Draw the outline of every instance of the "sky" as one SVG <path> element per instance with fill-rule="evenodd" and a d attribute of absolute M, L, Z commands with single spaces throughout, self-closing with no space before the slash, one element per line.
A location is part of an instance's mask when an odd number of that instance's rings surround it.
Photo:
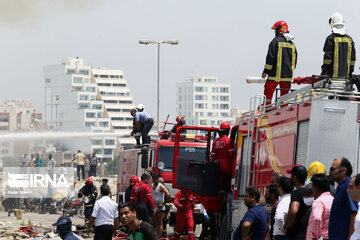
<path fill-rule="evenodd" d="M 360 1 L 354 0 L 303 0 L 299 1 L 261 0 L 245 1 L 233 0 L 97 0 L 0 0 L 0 33 L 1 39 L 0 52 L 2 56 L 0 60 L 0 104 L 7 99 L 21 99 L 32 102 L 40 111 L 44 112 L 44 89 L 43 66 L 47 65 L 60 64 L 62 59 L 68 57 L 82 57 L 85 62 L 95 66 L 122 70 L 130 88 L 135 104 L 143 103 L 150 114 L 156 117 L 157 45 L 141 45 L 137 42 L 141 39 L 164 40 L 179 40 L 179 45 L 162 45 L 160 56 L 160 97 L 161 120 L 168 114 L 175 119 L 176 113 L 176 83 L 186 81 L 196 75 L 217 76 L 220 82 L 231 82 L 231 107 L 248 108 L 250 97 L 263 92 L 263 85 L 259 84 L 248 85 L 245 81 L 247 76 L 260 76 L 264 66 L 268 45 L 274 36 L 271 26 L 278 20 L 286 20 L 298 51 L 298 63 L 294 76 L 308 76 L 319 73 L 322 62 L 322 50 L 325 39 L 331 32 L 328 19 L 335 12 L 343 13 L 348 33 L 356 43 L 360 40 L 360 16 L 358 12 Z M 359 61 L 357 61 L 354 74 L 359 74 Z"/>

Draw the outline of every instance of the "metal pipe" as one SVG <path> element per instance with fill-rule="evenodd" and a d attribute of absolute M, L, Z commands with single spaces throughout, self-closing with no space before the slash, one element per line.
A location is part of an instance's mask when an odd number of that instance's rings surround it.
<path fill-rule="evenodd" d="M 156 45 L 158 45 L 158 58 L 157 75 L 157 132 L 160 132 L 160 42 Z"/>

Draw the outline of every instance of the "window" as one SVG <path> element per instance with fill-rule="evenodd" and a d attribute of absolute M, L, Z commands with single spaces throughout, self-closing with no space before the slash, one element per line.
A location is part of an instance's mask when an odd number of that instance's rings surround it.
<path fill-rule="evenodd" d="M 208 125 L 208 121 L 206 120 L 200 120 L 200 125 Z"/>
<path fill-rule="evenodd" d="M 111 84 L 109 83 L 98 83 L 98 86 L 111 86 Z"/>
<path fill-rule="evenodd" d="M 104 149 L 104 154 L 107 155 L 111 155 L 113 151 L 112 149 Z"/>
<path fill-rule="evenodd" d="M 213 115 L 213 113 L 211 112 L 207 112 L 207 116 L 210 117 L 214 116 Z"/>
<path fill-rule="evenodd" d="M 227 104 L 220 104 L 220 109 L 229 109 L 229 105 Z"/>
<path fill-rule="evenodd" d="M 94 126 L 94 122 L 85 122 L 85 126 L 90 127 L 90 126 Z"/>
<path fill-rule="evenodd" d="M 86 88 L 87 92 L 95 92 L 95 87 L 88 87 Z"/>
<path fill-rule="evenodd" d="M 195 108 L 199 109 L 203 109 L 204 108 L 204 104 L 203 103 L 199 104 L 201 103 L 196 103 L 195 106 Z"/>
<path fill-rule="evenodd" d="M 102 154 L 102 153 L 101 149 L 93 149 L 93 151 L 97 154 Z"/>
<path fill-rule="evenodd" d="M 76 92 L 78 91 L 82 91 L 82 87 L 73 87 L 73 91 L 77 91 Z"/>
<path fill-rule="evenodd" d="M 103 113 L 97 113 L 97 118 L 103 118 Z"/>
<path fill-rule="evenodd" d="M 126 112 L 130 112 L 132 110 L 130 109 L 124 109 L 121 111 Z"/>
<path fill-rule="evenodd" d="M 75 69 L 67 69 L 67 74 L 74 74 L 75 73 Z"/>
<path fill-rule="evenodd" d="M 127 101 L 121 101 L 120 99 L 119 103 L 122 104 L 130 104 L 133 102 L 131 100 Z"/>
<path fill-rule="evenodd" d="M 195 100 L 204 100 L 204 96 L 202 95 L 195 95 Z"/>
<path fill-rule="evenodd" d="M 0 126 L 0 131 L 4 131 L 9 130 L 8 126 Z"/>
<path fill-rule="evenodd" d="M 212 92 L 215 92 L 213 93 L 218 92 L 218 88 L 216 87 L 212 87 Z"/>
<path fill-rule="evenodd" d="M 111 103 L 115 104 L 119 101 L 113 100 L 104 100 L 104 103 Z"/>
<path fill-rule="evenodd" d="M 79 73 L 85 75 L 89 75 L 89 70 L 85 69 L 81 69 L 80 68 Z"/>
<path fill-rule="evenodd" d="M 122 117 L 112 117 L 111 120 L 119 121 L 123 121 L 125 119 Z M 132 121 L 132 118 L 131 119 Z"/>
<path fill-rule="evenodd" d="M 99 126 L 102 127 L 108 127 L 109 125 L 109 123 L 107 122 L 99 122 Z"/>
<path fill-rule="evenodd" d="M 204 87 L 195 87 L 195 92 L 203 92 L 204 91 Z"/>
<path fill-rule="evenodd" d="M 100 78 L 109 78 L 109 76 L 107 75 L 100 75 Z"/>
<path fill-rule="evenodd" d="M 220 101 L 229 101 L 229 96 L 220 96 Z"/>
<path fill-rule="evenodd" d="M 79 107 L 80 109 L 84 109 L 88 108 L 88 105 L 86 104 L 80 104 Z"/>
<path fill-rule="evenodd" d="M 115 145 L 115 140 L 111 139 L 105 139 L 105 145 Z"/>
<path fill-rule="evenodd" d="M 76 77 L 73 78 L 73 83 L 82 83 L 82 78 Z"/>
<path fill-rule="evenodd" d="M 9 120 L 9 118 L 7 117 L 0 117 L 0 122 L 8 122 Z"/>
<path fill-rule="evenodd" d="M 102 109 L 102 105 L 100 104 L 93 104 L 92 107 L 92 109 L 96 109 L 101 110 Z"/>
<path fill-rule="evenodd" d="M 118 84 L 114 83 L 113 86 L 114 87 L 124 87 L 127 85 L 125 84 Z"/>
<path fill-rule="evenodd" d="M 108 108 L 107 111 L 110 112 L 120 112 L 120 109 L 114 109 Z"/>
<path fill-rule="evenodd" d="M 215 125 L 215 121 L 210 121 L 210 125 Z"/>
<path fill-rule="evenodd" d="M 204 112 L 200 112 L 200 115 L 201 117 L 204 116 Z"/>
<path fill-rule="evenodd" d="M 45 81 L 45 83 L 51 83 L 51 79 L 50 78 L 46 78 Z"/>
<path fill-rule="evenodd" d="M 221 116 L 224 117 L 228 117 L 228 113 L 221 113 Z"/>
<path fill-rule="evenodd" d="M 125 120 L 129 121 L 133 121 L 133 118 L 126 118 Z"/>
<path fill-rule="evenodd" d="M 95 116 L 95 113 L 87 112 L 86 114 L 86 118 L 95 118 L 96 114 Z"/>
<path fill-rule="evenodd" d="M 84 83 L 89 83 L 91 81 L 87 78 L 82 79 L 84 80 Z"/>
<path fill-rule="evenodd" d="M 220 92 L 226 93 L 229 92 L 229 88 L 227 88 L 221 87 L 220 90 Z"/>
<path fill-rule="evenodd" d="M 80 95 L 80 100 L 88 100 L 88 96 L 86 95 Z"/>
<path fill-rule="evenodd" d="M 26 114 L 30 114 L 30 110 L 26 110 Z"/>

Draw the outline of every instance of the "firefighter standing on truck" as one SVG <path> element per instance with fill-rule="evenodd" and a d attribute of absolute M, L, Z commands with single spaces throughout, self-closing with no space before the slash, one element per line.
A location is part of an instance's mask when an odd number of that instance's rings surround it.
<path fill-rule="evenodd" d="M 296 66 L 297 60 L 297 53 L 295 45 L 292 41 L 295 38 L 289 34 L 288 26 L 285 21 L 277 21 L 272 27 L 273 30 L 275 30 L 275 38 L 270 42 L 266 59 L 266 63 L 262 74 L 262 78 L 267 78 L 264 88 L 264 94 L 266 97 L 266 104 L 271 104 L 272 97 L 275 90 L 278 84 L 280 83 L 281 95 L 284 95 L 288 93 L 291 87 L 291 83 L 293 79 L 294 70 Z"/>
<path fill-rule="evenodd" d="M 171 128 L 171 133 L 176 133 L 177 127 L 182 126 L 187 126 L 186 123 L 184 116 L 180 115 L 176 117 L 176 120 L 177 124 L 173 126 L 172 130 Z M 182 129 L 181 131 L 180 129 L 180 133 L 186 133 L 186 129 Z"/>
<path fill-rule="evenodd" d="M 193 195 L 189 193 L 182 189 L 175 195 L 174 204 L 177 209 L 176 216 L 176 227 L 175 231 L 174 238 L 176 240 L 180 239 L 180 236 L 184 229 L 185 225 L 186 224 L 188 232 L 188 240 L 194 240 L 194 222 L 193 218 L 194 208 L 194 199 Z"/>
<path fill-rule="evenodd" d="M 220 124 L 219 138 L 213 141 L 211 156 L 212 160 L 217 161 L 217 167 L 218 179 L 219 187 L 220 191 L 224 191 L 226 192 L 230 191 L 231 181 L 232 175 L 232 171 L 234 151 L 231 140 L 228 136 L 231 128 L 229 123 L 225 122 Z"/>
<path fill-rule="evenodd" d="M 321 68 L 321 75 L 325 75 L 337 78 L 334 80 L 345 80 L 351 78 L 355 63 L 356 59 L 356 53 L 355 49 L 354 42 L 350 36 L 346 34 L 346 29 L 344 23 L 344 19 L 341 13 L 334 13 L 329 20 L 330 25 L 333 33 L 326 38 L 323 50 L 324 51 L 323 64 Z"/>
<path fill-rule="evenodd" d="M 97 196 L 98 195 L 96 187 L 93 185 L 93 181 L 91 177 L 88 177 L 86 180 L 85 185 L 79 191 L 78 196 L 79 198 L 84 197 L 84 207 L 85 223 L 86 227 L 89 222 L 93 209 Z"/>

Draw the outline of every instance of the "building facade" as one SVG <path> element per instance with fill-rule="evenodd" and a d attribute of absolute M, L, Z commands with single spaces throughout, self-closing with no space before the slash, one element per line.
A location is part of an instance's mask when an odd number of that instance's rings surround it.
<path fill-rule="evenodd" d="M 130 89 L 127 87 L 127 83 L 122 71 L 120 70 L 107 69 L 103 68 L 99 68 L 97 69 L 92 69 L 92 74 L 95 81 L 97 85 L 98 93 L 103 102 L 105 115 L 106 117 L 110 118 L 111 126 L 113 131 L 123 137 L 117 139 L 119 139 L 121 145 L 124 146 L 135 143 L 134 138 L 130 137 L 130 133 L 133 128 L 133 118 L 130 114 L 130 110 L 135 107 L 132 97 L 130 93 Z"/>
<path fill-rule="evenodd" d="M 107 160 L 112 160 L 115 155 L 115 151 L 117 147 L 117 137 L 110 134 L 104 134 L 113 132 L 111 126 L 111 118 L 106 116 L 103 100 L 98 93 L 97 84 L 92 76 L 92 66 L 84 63 L 83 59 L 75 58 L 67 58 L 57 65 L 45 66 L 44 71 L 45 87 L 47 107 L 46 115 L 46 121 L 55 122 L 56 130 L 62 131 L 83 132 L 103 133 L 103 136 L 99 137 L 83 138 L 69 138 L 63 142 L 70 151 L 76 151 L 78 148 L 84 152 L 95 152 L 100 159 Z M 50 105 L 50 112 L 48 110 Z"/>
<path fill-rule="evenodd" d="M 177 83 L 177 91 L 176 110 L 178 115 L 184 115 L 188 125 L 197 126 L 218 126 L 222 121 L 230 122 L 234 120 L 230 113 L 230 103 L 231 99 L 230 92 L 230 83 L 220 83 L 217 77 L 207 76 L 197 76 L 186 82 Z"/>

